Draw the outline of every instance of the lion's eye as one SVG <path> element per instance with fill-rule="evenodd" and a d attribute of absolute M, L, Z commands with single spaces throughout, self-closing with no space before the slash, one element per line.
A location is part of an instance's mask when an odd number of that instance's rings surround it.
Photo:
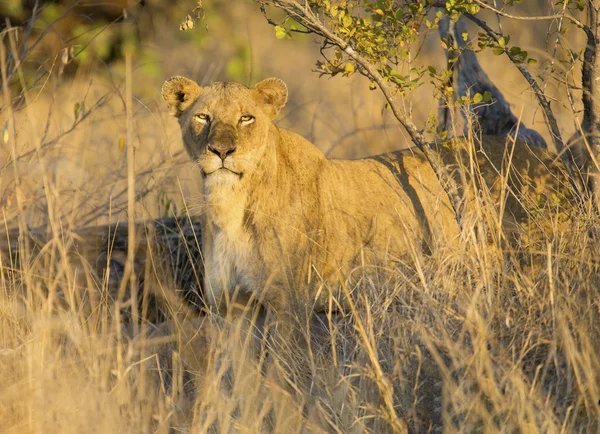
<path fill-rule="evenodd" d="M 210 118 L 209 115 L 202 113 L 201 114 L 197 114 L 194 116 L 194 120 L 200 123 L 204 123 L 203 124 L 210 122 Z"/>
<path fill-rule="evenodd" d="M 251 115 L 245 115 L 240 118 L 240 123 L 244 124 L 248 124 L 254 121 L 254 117 Z"/>

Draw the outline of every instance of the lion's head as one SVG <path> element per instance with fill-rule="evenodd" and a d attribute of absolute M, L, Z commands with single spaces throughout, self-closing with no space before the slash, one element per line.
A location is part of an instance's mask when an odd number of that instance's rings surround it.
<path fill-rule="evenodd" d="M 171 111 L 178 119 L 181 128 L 184 146 L 192 159 L 199 164 L 207 187 L 218 185 L 234 185 L 258 167 L 268 145 L 267 137 L 274 118 L 287 101 L 287 87 L 283 81 L 275 78 L 265 79 L 250 89 L 238 83 L 216 83 L 203 88 L 191 79 L 177 76 L 165 81 L 162 90 L 162 98 Z"/>

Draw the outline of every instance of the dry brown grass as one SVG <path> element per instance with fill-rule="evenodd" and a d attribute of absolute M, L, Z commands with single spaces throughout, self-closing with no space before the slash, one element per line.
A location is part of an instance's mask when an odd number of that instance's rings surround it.
<path fill-rule="evenodd" d="M 127 166 L 122 145 L 136 146 L 135 173 L 138 194 L 134 208 L 136 221 L 193 209 L 198 187 L 194 171 L 182 153 L 177 126 L 156 103 L 161 79 L 147 79 L 133 56 L 133 95 L 152 94 L 135 100 L 130 118 L 125 111 L 125 66 L 117 63 L 109 69 L 113 76 L 81 69 L 74 77 L 54 76 L 45 87 L 28 90 L 29 105 L 11 115 L 4 101 L 0 125 L 9 125 L 1 153 L 0 185 L 4 226 L 41 227 L 49 239 L 39 254 L 29 256 L 27 243 L 21 243 L 21 261 L 16 263 L 3 251 L 0 275 L 0 433 L 288 432 L 391 432 L 397 415 L 413 432 L 598 432 L 600 428 L 600 248 L 597 218 L 590 212 L 578 212 L 568 233 L 556 230 L 549 236 L 508 250 L 495 231 L 497 216 L 484 197 L 476 197 L 467 215 L 459 250 L 442 247 L 429 257 L 417 252 L 406 266 L 377 270 L 361 269 L 352 313 L 323 315 L 308 326 L 301 324 L 311 343 L 309 352 L 289 361 L 292 349 L 277 341 L 271 322 L 252 324 L 253 312 L 221 316 L 206 312 L 200 316 L 172 298 L 163 301 L 161 321 L 144 313 L 144 301 L 136 307 L 143 321 L 132 321 L 130 293 L 115 294 L 110 279 L 93 274 L 95 264 L 85 267 L 73 250 L 72 228 L 127 220 Z M 247 35 L 254 50 L 255 75 L 279 75 L 289 83 L 293 100 L 279 123 L 309 137 L 327 151 L 340 140 L 332 155 L 352 157 L 394 149 L 405 142 L 399 129 L 381 114 L 381 100 L 361 81 L 334 81 L 319 80 L 308 72 L 317 48 L 305 42 L 295 46 L 293 70 L 285 67 L 289 48 L 280 44 L 255 14 L 251 20 L 240 10 L 231 13 L 241 22 L 247 22 Z M 166 38 L 152 41 L 162 62 L 164 75 L 200 71 L 209 81 L 224 57 L 211 57 L 227 44 L 190 57 L 191 44 Z M 145 261 L 142 290 L 168 294 L 173 288 L 155 260 Z M 535 210 L 534 218 L 554 222 L 565 211 L 548 204 Z M 416 98 L 415 116 L 425 119 L 432 99 Z M 132 122 L 133 139 L 126 143 L 128 120 Z M 74 115 L 75 102 L 86 108 Z M 292 385 L 280 387 L 285 376 Z M 114 255 L 128 255 L 117 247 Z"/>

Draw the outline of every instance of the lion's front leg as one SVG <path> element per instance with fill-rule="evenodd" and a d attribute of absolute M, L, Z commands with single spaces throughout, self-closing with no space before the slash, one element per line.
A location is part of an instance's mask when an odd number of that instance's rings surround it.
<path fill-rule="evenodd" d="M 205 267 L 206 271 L 205 288 L 205 296 L 207 305 L 212 308 L 217 310 L 223 314 L 236 312 L 243 313 L 254 298 L 246 282 L 240 277 L 238 268 L 235 264 L 235 258 L 228 255 L 226 251 L 221 251 L 217 249 L 213 249 L 212 254 L 205 257 Z"/>
<path fill-rule="evenodd" d="M 226 299 L 225 294 L 229 293 L 228 286 L 230 271 L 228 267 L 213 261 L 207 260 L 205 265 L 206 273 L 204 295 L 208 307 L 219 310 Z"/>
<path fill-rule="evenodd" d="M 204 296 L 208 307 L 212 309 L 221 310 L 222 306 L 226 301 L 227 297 L 231 292 L 234 284 L 235 286 L 233 272 L 234 268 L 230 256 L 226 250 L 222 248 L 223 244 L 218 232 L 214 226 L 209 223 L 206 226 L 202 249 L 205 271 L 205 281 Z"/>

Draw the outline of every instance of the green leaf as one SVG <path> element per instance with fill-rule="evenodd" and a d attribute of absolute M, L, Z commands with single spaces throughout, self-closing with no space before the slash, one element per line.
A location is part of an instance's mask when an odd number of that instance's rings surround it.
<path fill-rule="evenodd" d="M 347 28 L 352 25 L 353 21 L 352 17 L 348 15 L 345 15 L 342 20 L 342 25 L 346 28 Z"/>
<path fill-rule="evenodd" d="M 477 4 L 472 4 L 466 7 L 467 11 L 468 12 L 473 15 L 477 14 L 479 12 L 480 8 L 481 7 Z"/>
<path fill-rule="evenodd" d="M 498 44 L 501 46 L 499 47 L 505 48 L 508 43 L 510 38 L 507 36 L 503 36 L 498 39 Z"/>
<path fill-rule="evenodd" d="M 492 97 L 492 93 L 486 90 L 483 94 L 483 99 L 486 103 L 487 102 L 491 101 Z"/>
<path fill-rule="evenodd" d="M 492 50 L 493 54 L 498 56 L 504 54 L 504 49 L 501 47 L 493 47 Z"/>
<path fill-rule="evenodd" d="M 275 26 L 275 35 L 277 39 L 282 39 L 286 38 L 288 34 L 287 33 L 286 29 L 280 26 Z"/>
<path fill-rule="evenodd" d="M 472 101 L 475 105 L 476 104 L 480 103 L 483 99 L 483 95 L 480 93 L 476 93 L 473 97 Z"/>
<path fill-rule="evenodd" d="M 527 62 L 529 65 L 533 65 L 537 63 L 537 60 L 533 58 L 529 58 L 528 60 L 527 58 Z"/>

